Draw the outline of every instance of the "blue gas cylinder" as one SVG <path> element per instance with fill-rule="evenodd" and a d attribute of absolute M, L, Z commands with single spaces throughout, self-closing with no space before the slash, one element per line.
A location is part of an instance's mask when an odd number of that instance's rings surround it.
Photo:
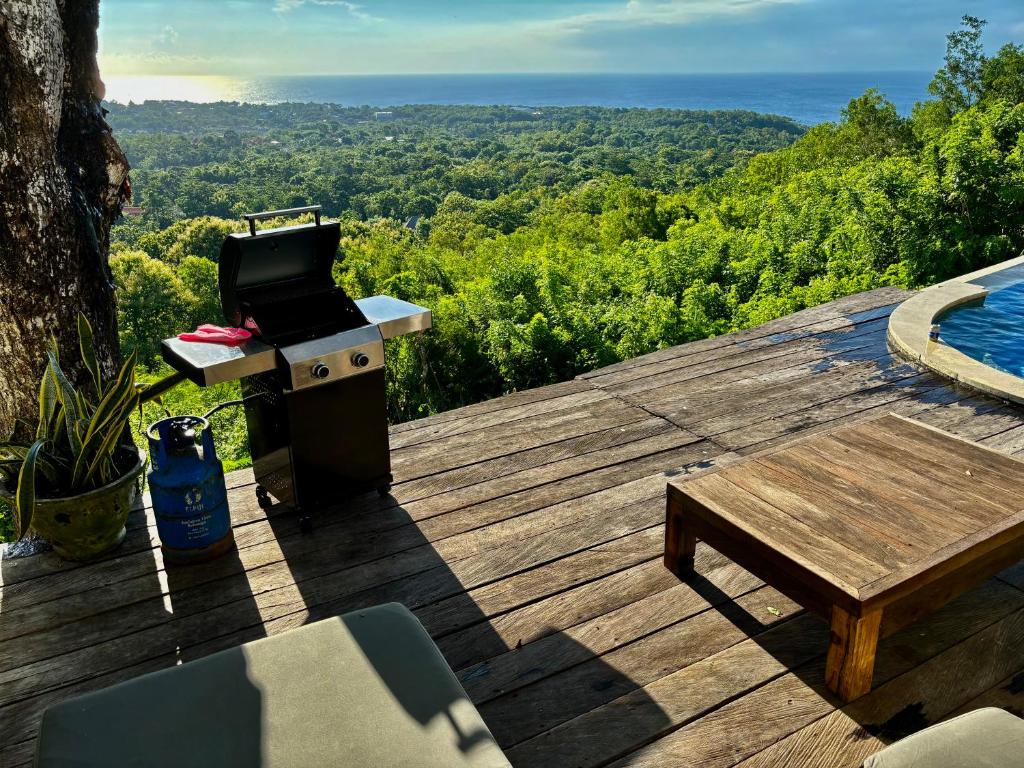
<path fill-rule="evenodd" d="M 221 555 L 233 545 L 233 534 L 228 508 L 223 466 L 217 456 L 208 420 L 195 416 L 178 416 L 157 421 L 147 429 L 152 469 L 148 476 L 157 528 L 165 560 L 173 562 L 199 562 Z"/>

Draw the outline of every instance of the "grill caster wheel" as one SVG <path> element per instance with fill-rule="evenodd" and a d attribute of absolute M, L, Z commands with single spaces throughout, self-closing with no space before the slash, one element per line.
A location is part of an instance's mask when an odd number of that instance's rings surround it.
<path fill-rule="evenodd" d="M 259 507 L 265 510 L 269 509 L 273 506 L 273 502 L 266 488 L 261 485 L 257 485 L 255 491 Z"/>
<path fill-rule="evenodd" d="M 312 516 L 308 514 L 300 514 L 298 520 L 299 526 L 302 533 L 307 534 L 311 534 L 313 530 L 313 525 Z"/>
<path fill-rule="evenodd" d="M 377 488 L 377 492 L 380 497 L 386 497 L 390 492 L 392 488 L 392 484 L 388 483 Z"/>

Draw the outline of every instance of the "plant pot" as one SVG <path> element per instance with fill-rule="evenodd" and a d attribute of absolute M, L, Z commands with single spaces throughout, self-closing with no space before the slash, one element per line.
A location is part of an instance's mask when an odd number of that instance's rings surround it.
<path fill-rule="evenodd" d="M 92 559 L 118 546 L 126 536 L 125 524 L 129 513 L 134 506 L 139 494 L 138 480 L 144 469 L 146 457 L 144 452 L 136 448 L 124 448 L 125 464 L 135 456 L 134 466 L 121 477 L 104 486 L 72 497 L 56 498 L 37 498 L 32 518 L 31 528 L 48 540 L 57 554 L 68 560 L 79 561 Z"/>

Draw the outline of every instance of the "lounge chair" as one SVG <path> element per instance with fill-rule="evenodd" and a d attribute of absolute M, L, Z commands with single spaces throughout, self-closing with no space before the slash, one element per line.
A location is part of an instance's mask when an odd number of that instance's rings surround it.
<path fill-rule="evenodd" d="M 50 707 L 43 716 L 36 757 L 37 767 L 118 768 L 144 765 L 151 768 L 297 768 L 309 766 L 419 766 L 426 768 L 506 768 L 510 765 L 444 659 L 418 620 L 400 604 L 387 604 L 324 620 L 70 699 Z"/>
<path fill-rule="evenodd" d="M 1021 768 L 1024 764 L 1024 720 L 998 708 L 982 708 L 959 716 L 932 726 L 894 743 L 864 761 L 863 768 Z"/>

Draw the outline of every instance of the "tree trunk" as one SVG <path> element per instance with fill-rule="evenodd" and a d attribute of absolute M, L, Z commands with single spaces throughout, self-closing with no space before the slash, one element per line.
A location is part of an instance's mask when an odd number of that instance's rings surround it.
<path fill-rule="evenodd" d="M 0 438 L 8 435 L 18 418 L 34 423 L 37 412 L 37 388 L 50 335 L 56 336 L 62 360 L 72 378 L 80 378 L 76 317 L 83 310 L 92 323 L 101 364 L 109 376 L 120 358 L 112 280 L 108 264 L 109 229 L 130 193 L 127 161 L 113 137 L 100 104 L 104 91 L 96 60 L 99 0 L 3 0 L 0 4 Z"/>

